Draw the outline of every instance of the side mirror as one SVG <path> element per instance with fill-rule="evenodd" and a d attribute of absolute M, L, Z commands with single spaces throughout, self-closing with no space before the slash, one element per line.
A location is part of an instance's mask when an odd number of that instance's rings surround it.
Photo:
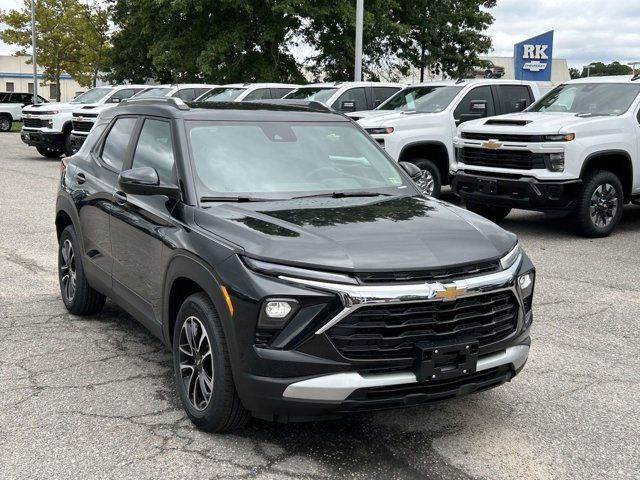
<path fill-rule="evenodd" d="M 123 171 L 119 174 L 118 183 L 121 189 L 124 193 L 136 195 L 166 195 L 172 197 L 177 197 L 180 191 L 178 187 L 173 185 L 160 185 L 159 177 L 157 172 L 154 168 L 148 167 L 139 167 Z"/>
<path fill-rule="evenodd" d="M 417 181 L 422 177 L 423 173 L 421 169 L 415 165 L 411 163 L 407 162 L 399 162 L 400 167 L 409 175 L 412 180 Z"/>
<path fill-rule="evenodd" d="M 341 104 L 341 111 L 354 112 L 356 111 L 356 102 L 351 100 L 346 100 L 348 101 L 342 101 Z"/>

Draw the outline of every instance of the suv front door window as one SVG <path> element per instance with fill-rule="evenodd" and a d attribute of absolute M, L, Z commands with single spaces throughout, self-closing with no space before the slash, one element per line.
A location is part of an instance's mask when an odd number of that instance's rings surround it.
<path fill-rule="evenodd" d="M 123 117 L 116 120 L 106 137 L 103 146 L 101 154 L 101 158 L 104 163 L 116 171 L 121 171 L 127 154 L 131 138 L 131 133 L 136 125 L 137 119 L 132 117 Z"/>

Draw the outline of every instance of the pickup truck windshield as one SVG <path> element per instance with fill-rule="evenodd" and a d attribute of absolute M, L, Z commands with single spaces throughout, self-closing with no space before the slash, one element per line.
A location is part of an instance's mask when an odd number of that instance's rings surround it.
<path fill-rule="evenodd" d="M 97 103 L 114 90 L 110 88 L 98 88 L 94 88 L 87 91 L 76 97 L 71 103 L 86 104 Z"/>
<path fill-rule="evenodd" d="M 608 83 L 576 83 L 560 85 L 551 91 L 527 110 L 531 112 L 560 112 L 590 115 L 620 115 L 627 111 L 640 91 L 640 84 Z"/>
<path fill-rule="evenodd" d="M 224 123 L 211 121 L 188 121 L 191 152 L 199 185 L 198 189 L 201 196 L 214 195 L 239 195 L 246 194 L 272 198 L 291 198 L 309 192 L 317 193 L 358 192 L 389 194 L 397 193 L 399 188 L 406 188 L 406 184 L 396 165 L 386 157 L 366 135 L 349 123 L 271 122 Z"/>
<path fill-rule="evenodd" d="M 237 99 L 247 88 L 225 87 L 220 87 L 218 88 L 214 88 L 201 96 L 196 101 L 213 102 L 231 102 Z"/>
<path fill-rule="evenodd" d="M 407 88 L 397 93 L 376 109 L 379 110 L 414 111 L 421 113 L 437 113 L 444 110 L 452 101 L 462 89 L 462 86 L 421 86 Z"/>
<path fill-rule="evenodd" d="M 329 87 L 311 87 L 309 88 L 300 88 L 288 94 L 283 98 L 290 99 L 316 101 L 323 103 L 326 103 L 329 99 L 338 89 Z"/>

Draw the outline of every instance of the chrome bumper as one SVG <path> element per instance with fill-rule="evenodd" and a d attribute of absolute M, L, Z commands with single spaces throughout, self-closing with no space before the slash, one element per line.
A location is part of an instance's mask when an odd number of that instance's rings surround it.
<path fill-rule="evenodd" d="M 283 393 L 283 397 L 292 399 L 341 402 L 345 400 L 357 389 L 418 383 L 416 375 L 410 371 L 373 374 L 361 374 L 357 372 L 345 372 L 321 376 L 294 383 L 288 386 Z M 510 347 L 505 350 L 480 357 L 478 361 L 476 371 L 481 371 L 509 364 L 515 370 L 520 369 L 526 362 L 529 351 L 529 345 L 519 345 Z"/>

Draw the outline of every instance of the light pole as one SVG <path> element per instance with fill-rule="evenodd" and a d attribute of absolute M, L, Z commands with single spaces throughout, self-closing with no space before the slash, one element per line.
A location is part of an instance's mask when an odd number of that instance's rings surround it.
<path fill-rule="evenodd" d="M 31 18 L 32 40 L 32 53 L 33 75 L 33 103 L 36 104 L 38 103 L 38 83 L 37 74 L 36 51 L 36 38 L 35 15 L 35 0 L 31 0 Z"/>
<path fill-rule="evenodd" d="M 355 62 L 354 81 L 362 81 L 362 47 L 363 27 L 364 5 L 364 0 L 357 0 L 356 9 L 356 27 L 355 50 Z"/>
<path fill-rule="evenodd" d="M 590 69 L 596 67 L 595 63 L 592 63 L 586 66 L 587 70 L 587 77 L 590 77 Z"/>

